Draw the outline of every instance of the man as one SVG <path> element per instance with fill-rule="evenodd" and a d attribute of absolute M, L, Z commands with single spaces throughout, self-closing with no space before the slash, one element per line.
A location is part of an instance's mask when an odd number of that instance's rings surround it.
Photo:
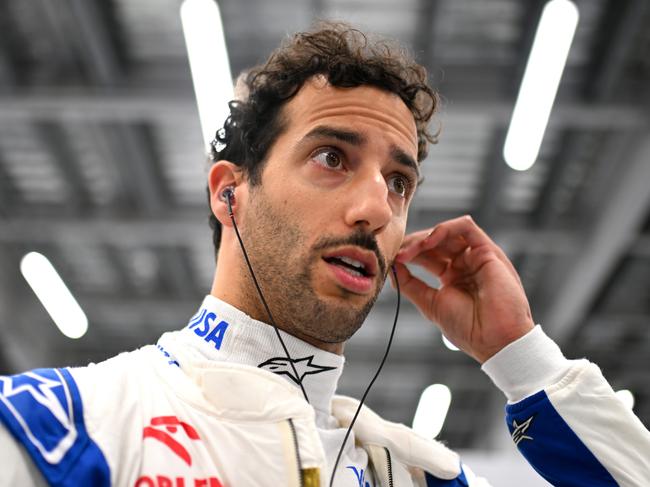
<path fill-rule="evenodd" d="M 86 368 L 39 370 L 1 379 L 0 416 L 6 428 L 0 428 L 3 485 L 42 485 L 228 486 L 329 485 L 337 455 L 342 451 L 333 482 L 338 486 L 473 486 L 481 481 L 469 479 L 457 455 L 435 441 L 426 439 L 363 408 L 347 441 L 344 436 L 357 407 L 356 400 L 333 396 L 342 368 L 344 343 L 362 324 L 393 265 L 401 291 L 460 348 L 476 359 L 509 399 L 507 422 L 516 444 L 538 472 L 555 485 L 646 485 L 650 480 L 650 435 L 635 416 L 620 403 L 594 364 L 568 360 L 534 323 L 521 282 L 508 258 L 469 217 L 455 219 L 405 237 L 407 215 L 431 135 L 425 129 L 437 103 L 421 67 L 385 44 L 368 44 L 364 35 L 339 24 L 323 24 L 314 31 L 295 35 L 263 65 L 248 73 L 215 144 L 209 179 L 209 203 L 218 258 L 212 290 L 184 330 L 164 334 L 158 343 Z M 435 290 L 411 275 L 405 263 L 419 265 L 440 278 L 442 286 Z"/>

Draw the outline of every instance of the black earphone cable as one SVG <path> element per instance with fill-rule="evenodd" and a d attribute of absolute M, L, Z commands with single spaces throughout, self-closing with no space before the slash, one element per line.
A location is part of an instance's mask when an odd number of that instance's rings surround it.
<path fill-rule="evenodd" d="M 361 399 L 351 422 L 347 430 L 333 467 L 329 486 L 333 487 L 336 470 L 346 443 L 367 396 L 371 388 L 378 377 L 387 359 L 393 340 L 399 315 L 401 300 L 401 295 L 396 271 L 394 266 L 391 266 L 391 270 L 393 274 L 396 287 L 397 297 L 397 302 L 395 315 L 393 324 L 387 346 L 385 352 L 378 368 L 366 389 Z"/>
<path fill-rule="evenodd" d="M 391 266 L 396 287 L 397 297 L 397 302 L 394 320 L 386 349 L 381 361 L 374 375 L 366 389 L 360 401 L 356 411 L 347 430 L 338 453 L 333 467 L 329 486 L 333 487 L 336 470 L 346 443 L 363 405 L 368 395 L 370 390 L 378 377 L 387 359 L 393 340 L 399 315 L 401 300 L 401 296 L 399 284 L 395 267 Z M 232 223 L 250 273 L 256 287 L 258 293 L 284 351 L 290 363 L 295 376 L 299 377 L 295 365 L 283 340 L 267 303 L 264 297 L 260 286 L 253 271 L 251 263 L 239 232 L 233 212 L 231 200 L 232 192 L 223 192 L 228 208 L 228 213 Z M 308 404 L 309 402 L 307 394 L 301 381 L 299 379 L 298 383 Z"/>
<path fill-rule="evenodd" d="M 231 198 L 233 194 L 226 194 L 225 197 L 227 204 L 229 216 L 232 222 L 237 237 L 250 273 L 260 298 L 268 315 L 270 321 L 280 342 L 286 356 L 290 363 L 293 372 L 301 389 L 307 403 L 309 403 L 309 399 L 303 385 L 294 363 L 288 350 L 282 338 L 277 325 L 274 319 L 270 309 L 264 297 L 259 284 L 253 271 L 249 258 L 238 229 L 232 209 Z"/>

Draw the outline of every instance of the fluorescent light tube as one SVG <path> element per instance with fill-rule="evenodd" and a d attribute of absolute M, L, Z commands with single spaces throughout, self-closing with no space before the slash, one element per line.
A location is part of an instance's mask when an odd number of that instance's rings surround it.
<path fill-rule="evenodd" d="M 446 385 L 440 384 L 434 384 L 426 387 L 420 398 L 416 412 L 413 421 L 413 429 L 424 437 L 431 439 L 436 437 L 440 432 L 444 424 L 451 401 L 451 391 Z"/>
<path fill-rule="evenodd" d="M 513 169 L 521 171 L 529 169 L 534 163 L 538 155 L 550 114 L 577 25 L 579 16 L 577 7 L 570 0 L 551 0 L 544 7 L 532 46 L 504 145 L 503 154 L 506 163 Z"/>
<path fill-rule="evenodd" d="M 209 150 L 210 144 L 215 137 L 216 132 L 221 129 L 229 112 L 228 103 L 233 97 L 233 84 L 221 17 L 218 5 L 215 0 L 185 0 L 180 8 L 180 14 L 188 55 L 205 147 Z"/>
<path fill-rule="evenodd" d="M 452 351 L 459 351 L 459 348 L 457 347 L 443 334 L 442 337 L 443 345 L 444 343 L 445 347 Z"/>
<path fill-rule="evenodd" d="M 75 339 L 82 337 L 88 329 L 88 320 L 84 312 L 63 281 L 49 260 L 41 254 L 36 252 L 30 252 L 23 257 L 20 263 L 20 268 L 24 277 L 60 331 L 68 338 Z"/>

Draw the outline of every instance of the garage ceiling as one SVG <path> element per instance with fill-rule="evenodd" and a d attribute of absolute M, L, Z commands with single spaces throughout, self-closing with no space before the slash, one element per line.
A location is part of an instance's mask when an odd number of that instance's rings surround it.
<path fill-rule="evenodd" d="M 6 0 L 0 3 L 0 346 L 0 372 L 11 373 L 31 367 L 88 363 L 154 341 L 162 332 L 183 326 L 210 288 L 213 266 L 205 191 L 206 163 L 176 0 Z M 506 129 L 543 2 L 531 0 L 357 0 L 267 1 L 222 0 L 220 4 L 233 74 L 263 60 L 285 35 L 308 27 L 315 17 L 349 20 L 366 30 L 399 38 L 429 70 L 431 82 L 442 94 L 443 106 L 435 121 L 441 128 L 440 140 L 422 166 L 425 179 L 413 204 L 410 228 L 425 228 L 447 218 L 470 212 L 506 250 L 521 275 L 536 318 L 571 358 L 588 357 L 600 364 L 615 389 L 630 388 L 636 396 L 635 412 L 650 425 L 650 56 L 650 9 L 644 0 L 579 0 L 580 22 L 538 161 L 530 171 L 519 173 L 507 168 L 501 154 Z M 471 359 L 443 347 L 439 333 L 406 304 L 388 366 L 370 396 L 369 405 L 389 419 L 410 423 L 420 391 L 429 383 L 442 382 L 452 388 L 452 407 L 441 436 L 452 448 L 481 448 L 499 443 L 502 419 L 503 398 Z M 90 317 L 90 332 L 78 342 L 62 337 L 18 272 L 20 258 L 31 249 L 47 254 Z M 340 392 L 360 396 L 378 363 L 386 341 L 396 298 L 387 289 L 361 332 L 351 341 Z"/>

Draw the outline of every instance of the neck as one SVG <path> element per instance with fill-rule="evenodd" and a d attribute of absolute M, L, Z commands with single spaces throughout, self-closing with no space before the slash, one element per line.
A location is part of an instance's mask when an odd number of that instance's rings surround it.
<path fill-rule="evenodd" d="M 189 325 L 174 336 L 174 340 L 182 342 L 197 353 L 196 357 L 212 362 L 227 362 L 243 364 L 259 368 L 278 375 L 297 387 L 300 381 L 306 391 L 311 405 L 317 410 L 328 416 L 330 409 L 330 403 L 343 367 L 344 357 L 322 351 L 284 332 L 280 332 L 289 354 L 285 353 L 271 327 L 252 318 L 229 304 L 209 295 L 204 300 L 198 311 L 189 321 Z M 163 336 L 159 344 L 174 356 L 174 344 Z M 180 367 L 187 365 L 179 358 Z"/>

